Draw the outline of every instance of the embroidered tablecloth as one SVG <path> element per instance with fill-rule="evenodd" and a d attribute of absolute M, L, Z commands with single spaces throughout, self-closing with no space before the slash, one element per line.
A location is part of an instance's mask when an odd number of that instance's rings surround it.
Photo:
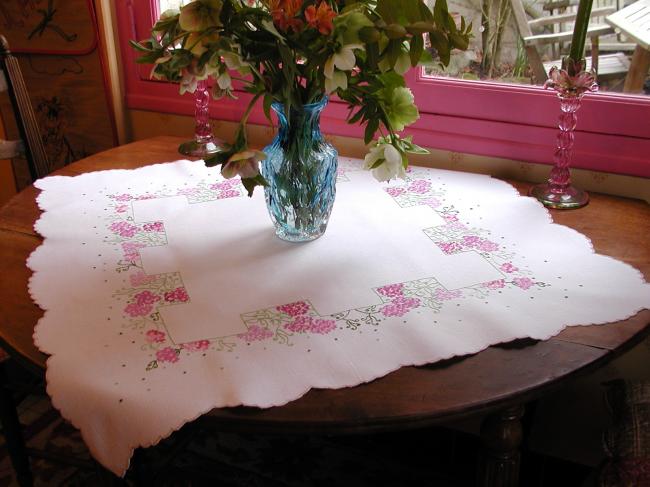
<path fill-rule="evenodd" d="M 572 229 L 551 223 L 550 215 L 535 199 L 520 197 L 510 185 L 486 176 L 413 167 L 405 180 L 380 185 L 356 160 L 340 158 L 337 198 L 326 235 L 304 245 L 277 240 L 260 190 L 250 200 L 238 180 L 227 180 L 201 162 L 180 161 L 136 169 L 95 172 L 73 177 L 50 177 L 37 181 L 42 215 L 35 228 L 46 240 L 29 258 L 31 296 L 46 311 L 33 336 L 39 349 L 48 354 L 47 383 L 54 405 L 79 429 L 96 459 L 117 474 L 124 474 L 134 447 L 151 445 L 214 407 L 242 405 L 265 407 L 284 404 L 315 388 L 341 388 L 373 380 L 405 365 L 422 364 L 482 350 L 490 345 L 525 337 L 547 339 L 569 325 L 605 323 L 625 318 L 650 305 L 650 287 L 637 270 L 611 258 L 595 254 L 588 239 Z"/>

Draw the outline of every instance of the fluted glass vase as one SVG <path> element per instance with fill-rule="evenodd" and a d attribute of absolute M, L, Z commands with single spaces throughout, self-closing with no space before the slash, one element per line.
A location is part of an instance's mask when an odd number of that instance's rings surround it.
<path fill-rule="evenodd" d="M 268 157 L 262 162 L 261 173 L 268 183 L 265 189 L 266 203 L 278 237 L 284 240 L 295 242 L 301 242 L 313 240 L 321 236 L 326 230 L 336 193 L 337 152 L 332 145 L 325 141 L 320 130 L 320 115 L 327 103 L 327 97 L 320 101 L 300 107 L 292 107 L 287 114 L 283 104 L 277 103 L 272 104 L 272 108 L 278 116 L 279 124 L 278 132 L 272 143 L 263 150 Z"/>

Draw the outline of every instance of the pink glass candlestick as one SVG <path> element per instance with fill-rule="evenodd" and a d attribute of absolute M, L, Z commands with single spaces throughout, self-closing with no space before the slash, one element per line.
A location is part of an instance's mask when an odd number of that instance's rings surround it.
<path fill-rule="evenodd" d="M 589 197 L 586 192 L 571 185 L 570 168 L 574 139 L 574 132 L 577 122 L 577 112 L 580 107 L 582 98 L 587 91 L 597 91 L 598 87 L 593 74 L 588 72 L 584 71 L 584 61 L 577 63 L 564 59 L 563 64 L 563 69 L 552 68 L 544 88 L 556 90 L 559 99 L 561 112 L 558 123 L 559 133 L 557 137 L 557 147 L 554 154 L 554 165 L 547 183 L 540 184 L 531 188 L 530 195 L 536 198 L 546 206 L 559 209 L 570 209 L 583 207 L 588 203 Z"/>
<path fill-rule="evenodd" d="M 222 145 L 220 140 L 213 135 L 209 119 L 209 108 L 210 94 L 207 80 L 200 80 L 194 93 L 195 99 L 195 132 L 194 139 L 183 143 L 179 147 L 179 152 L 184 155 L 203 158 L 214 154 L 222 150 Z"/>

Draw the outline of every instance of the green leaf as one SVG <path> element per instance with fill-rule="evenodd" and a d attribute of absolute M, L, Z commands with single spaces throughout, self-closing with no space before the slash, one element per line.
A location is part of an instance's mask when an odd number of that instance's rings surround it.
<path fill-rule="evenodd" d="M 385 32 L 386 36 L 390 39 L 401 39 L 405 37 L 407 33 L 406 29 L 401 24 L 397 23 L 392 23 L 385 28 Z"/>
<path fill-rule="evenodd" d="M 360 29 L 358 33 L 358 36 L 360 40 L 367 44 L 378 42 L 381 36 L 380 32 L 377 28 L 365 26 Z"/>
<path fill-rule="evenodd" d="M 365 107 L 362 106 L 348 121 L 348 123 L 353 124 L 357 123 L 365 113 Z"/>
<path fill-rule="evenodd" d="M 255 187 L 260 186 L 268 186 L 267 182 L 261 174 L 259 174 L 253 178 L 242 178 L 242 183 L 246 190 L 249 197 L 251 197 L 254 191 Z"/>
<path fill-rule="evenodd" d="M 379 127 L 379 118 L 371 118 L 368 122 L 365 129 L 364 138 L 364 143 L 369 144 L 373 139 L 375 133 Z"/>
<path fill-rule="evenodd" d="M 385 160 L 385 158 L 379 158 L 371 165 L 370 170 L 374 169 L 380 166 Z"/>
<path fill-rule="evenodd" d="M 435 24 L 440 28 L 446 30 L 450 30 L 450 20 L 453 25 L 453 18 L 449 15 L 446 0 L 436 0 L 433 13 L 434 19 Z"/>
<path fill-rule="evenodd" d="M 397 21 L 396 11 L 397 13 L 400 8 L 400 2 L 397 0 L 378 0 L 377 3 L 376 11 L 386 23 L 392 23 Z"/>
<path fill-rule="evenodd" d="M 429 8 L 424 2 L 420 1 L 418 6 L 419 8 L 419 13 L 422 20 L 429 23 L 433 23 L 434 22 L 434 18 L 433 14 Z"/>
<path fill-rule="evenodd" d="M 213 167 L 218 165 L 225 164 L 232 155 L 236 152 L 231 148 L 221 152 L 216 153 L 216 154 L 211 156 L 204 159 L 205 165 L 208 167 Z"/>
<path fill-rule="evenodd" d="M 376 77 L 381 82 L 381 86 L 385 89 L 381 91 L 391 91 L 396 88 L 405 86 L 405 82 L 404 77 L 394 72 L 386 72 Z"/>
<path fill-rule="evenodd" d="M 419 114 L 416 106 L 415 106 L 412 92 L 407 87 L 398 87 L 383 95 L 383 107 L 390 129 L 399 132 L 419 118 Z"/>
<path fill-rule="evenodd" d="M 143 52 L 150 52 L 151 50 L 140 43 L 133 40 L 129 40 L 129 45 L 136 50 Z"/>
<path fill-rule="evenodd" d="M 450 48 L 448 40 L 446 36 L 440 30 L 436 30 L 429 33 L 429 39 L 431 44 L 433 48 L 435 48 L 442 63 L 445 66 L 449 64 L 450 56 Z"/>
<path fill-rule="evenodd" d="M 422 53 L 419 63 L 421 65 L 428 66 L 433 65 L 434 61 L 432 55 L 430 51 L 425 49 Z"/>
<path fill-rule="evenodd" d="M 264 96 L 263 103 L 263 108 L 265 116 L 270 122 L 272 122 L 270 110 L 271 110 L 271 106 L 273 102 L 273 97 L 270 93 L 266 93 Z"/>
<path fill-rule="evenodd" d="M 285 38 L 278 32 L 273 23 L 269 20 L 265 20 L 261 22 L 262 27 L 269 33 L 284 43 L 285 42 Z"/>
<path fill-rule="evenodd" d="M 420 35 L 435 29 L 433 22 L 418 21 L 413 23 L 406 26 L 406 30 L 413 35 Z"/>
<path fill-rule="evenodd" d="M 449 38 L 455 48 L 462 50 L 466 50 L 469 45 L 469 37 L 461 35 L 455 32 L 450 32 Z"/>
<path fill-rule="evenodd" d="M 370 69 L 374 71 L 378 69 L 377 67 L 380 54 L 379 45 L 378 43 L 372 43 L 366 45 L 366 61 Z"/>
<path fill-rule="evenodd" d="M 146 367 L 146 371 L 149 371 L 158 368 L 158 365 L 157 360 L 152 360 L 151 363 L 150 361 Z"/>
<path fill-rule="evenodd" d="M 409 53 L 411 62 L 411 66 L 416 66 L 419 62 L 421 58 L 424 51 L 424 45 L 423 36 L 420 34 L 412 36 L 414 37 L 411 40 L 410 47 L 410 51 Z"/>
<path fill-rule="evenodd" d="M 388 45 L 386 51 L 388 61 L 391 68 L 395 68 L 394 67 L 401 52 L 401 48 L 402 40 L 391 40 Z"/>

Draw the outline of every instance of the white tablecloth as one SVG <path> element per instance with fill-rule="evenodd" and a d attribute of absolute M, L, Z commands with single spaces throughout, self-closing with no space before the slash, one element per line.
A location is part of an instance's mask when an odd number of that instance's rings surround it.
<path fill-rule="evenodd" d="M 37 182 L 42 215 L 35 228 L 46 238 L 27 263 L 34 272 L 29 288 L 34 301 L 46 311 L 35 331 L 36 346 L 49 355 L 46 380 L 54 405 L 79 429 L 96 459 L 117 474 L 124 474 L 135 447 L 151 445 L 212 408 L 239 405 L 266 407 L 284 404 L 314 389 L 352 386 L 378 378 L 404 365 L 421 364 L 479 351 L 493 344 L 525 337 L 547 339 L 569 325 L 604 323 L 623 319 L 650 305 L 650 288 L 637 270 L 611 258 L 595 254 L 588 239 L 570 228 L 552 224 L 549 214 L 535 199 L 520 197 L 510 185 L 485 176 L 420 168 L 409 170 L 408 180 L 379 185 L 355 160 L 341 158 L 335 205 L 326 235 L 312 243 L 292 244 L 276 239 L 260 190 L 250 200 L 237 180 L 225 180 L 199 162 L 180 161 L 137 169 L 96 172 L 74 177 L 49 177 Z"/>

